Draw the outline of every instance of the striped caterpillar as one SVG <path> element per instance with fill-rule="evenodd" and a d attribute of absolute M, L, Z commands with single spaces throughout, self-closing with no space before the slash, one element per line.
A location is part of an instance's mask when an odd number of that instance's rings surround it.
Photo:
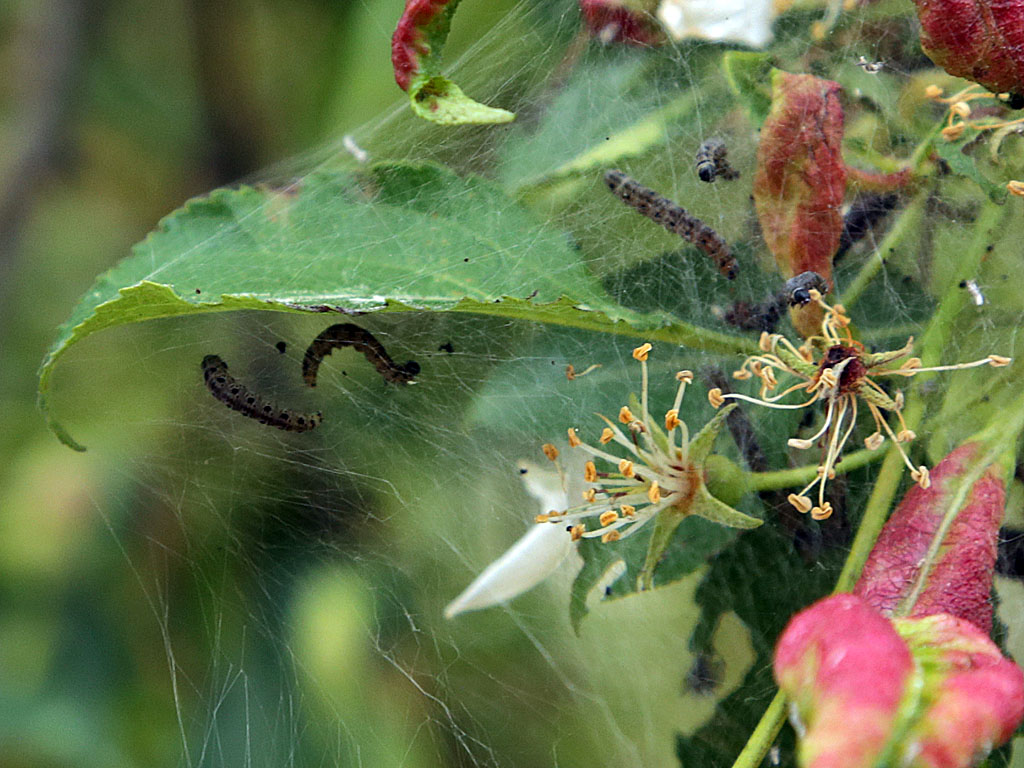
<path fill-rule="evenodd" d="M 400 364 L 396 364 L 379 341 L 368 331 L 354 324 L 347 323 L 333 325 L 327 328 L 314 339 L 306 350 L 302 365 L 302 376 L 308 386 L 315 387 L 319 367 L 325 357 L 335 349 L 351 346 L 361 352 L 387 382 L 397 384 L 410 384 L 421 369 L 419 363 L 413 360 Z"/>
<path fill-rule="evenodd" d="M 201 365 L 206 386 L 217 400 L 221 401 L 229 408 L 257 421 L 286 431 L 301 432 L 312 430 L 321 423 L 323 415 L 319 412 L 308 414 L 278 408 L 251 391 L 229 374 L 227 365 L 218 355 L 208 355 L 203 358 Z"/>
<path fill-rule="evenodd" d="M 698 149 L 695 158 L 696 162 L 695 167 L 698 175 L 701 180 L 708 183 L 714 182 L 717 177 L 727 181 L 739 178 L 739 172 L 733 169 L 726 158 L 727 152 L 727 146 L 721 139 L 711 138 L 702 143 Z"/>
<path fill-rule="evenodd" d="M 667 198 L 642 185 L 618 170 L 605 171 L 604 179 L 610 191 L 635 210 L 696 246 L 712 259 L 721 273 L 728 279 L 735 278 L 739 266 L 732 256 L 728 246 L 713 229 Z"/>

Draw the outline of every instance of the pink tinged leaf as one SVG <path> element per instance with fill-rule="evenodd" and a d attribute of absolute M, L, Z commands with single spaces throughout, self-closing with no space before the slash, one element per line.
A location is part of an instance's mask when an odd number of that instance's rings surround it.
<path fill-rule="evenodd" d="M 635 0 L 580 0 L 579 4 L 584 25 L 591 34 L 606 43 L 626 43 L 638 45 L 659 45 L 665 43 L 665 37 L 661 28 L 654 15 L 658 2 L 639 2 Z"/>
<path fill-rule="evenodd" d="M 924 701 L 929 702 L 899 746 L 905 755 L 914 757 L 912 765 L 924 768 L 961 768 L 976 764 L 995 747 L 1009 739 L 1024 716 L 1024 674 L 1018 666 L 1004 656 L 984 632 L 971 622 L 943 613 L 920 619 L 898 619 L 893 623 L 906 640 L 925 672 Z"/>
<path fill-rule="evenodd" d="M 975 81 L 994 92 L 1010 92 L 1019 96 L 1024 94 L 1024 0 L 915 0 L 921 27 L 921 46 L 932 60 L 951 74 Z"/>
<path fill-rule="evenodd" d="M 889 622 L 858 597 L 851 595 L 837 595 L 818 602 L 793 618 L 781 636 L 776 649 L 774 666 L 777 683 L 792 702 L 792 718 L 800 738 L 799 757 L 801 765 L 811 768 L 867 768 L 874 765 L 886 744 L 902 698 L 905 685 L 913 670 L 913 661 L 906 645 Z"/>
<path fill-rule="evenodd" d="M 481 104 L 468 97 L 456 84 L 441 74 L 441 53 L 449 32 L 451 20 L 460 0 L 407 0 L 405 9 L 392 36 L 392 62 L 396 81 L 401 88 L 409 93 L 411 109 L 421 117 L 441 125 L 484 124 L 509 122 L 515 118 L 513 113 Z"/>
<path fill-rule="evenodd" d="M 846 167 L 842 159 L 843 113 L 839 99 L 840 87 L 838 83 L 805 74 L 796 75 L 773 69 L 772 76 L 772 105 L 761 131 L 753 189 L 755 206 L 766 243 L 784 277 L 788 278 L 806 271 L 815 271 L 832 285 L 832 259 L 838 247 L 842 229 L 841 207 L 846 185 Z M 797 329 L 805 336 L 816 332 L 820 322 L 820 308 L 813 304 L 794 310 L 792 317 Z"/>
<path fill-rule="evenodd" d="M 974 470 L 984 448 L 981 442 L 968 442 L 951 452 L 931 472 L 931 485 L 928 489 L 912 486 L 883 529 L 855 588 L 855 593 L 887 616 L 904 609 L 911 617 L 945 613 L 971 621 L 986 632 L 992 628 L 990 593 L 997 551 L 997 537 L 1005 506 L 1003 468 L 997 461 L 984 469 L 968 489 L 961 488 L 967 474 Z M 934 559 L 929 563 L 929 551 L 935 549 Z M 952 515 L 952 520 L 944 531 L 943 527 Z"/>

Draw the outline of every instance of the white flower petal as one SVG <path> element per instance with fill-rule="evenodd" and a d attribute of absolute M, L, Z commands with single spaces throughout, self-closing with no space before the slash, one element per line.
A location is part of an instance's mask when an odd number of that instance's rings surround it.
<path fill-rule="evenodd" d="M 755 48 L 763 48 L 771 39 L 771 24 L 776 14 L 773 0 L 663 0 L 659 6 L 657 15 L 672 37 L 677 40 L 694 37 L 718 41 L 736 41 Z"/>
<path fill-rule="evenodd" d="M 571 538 L 564 525 L 554 524 L 534 524 L 512 547 L 490 565 L 457 597 L 444 610 L 445 617 L 449 619 L 463 612 L 485 608 L 506 602 L 535 586 L 550 575 L 561 563 L 573 548 Z"/>

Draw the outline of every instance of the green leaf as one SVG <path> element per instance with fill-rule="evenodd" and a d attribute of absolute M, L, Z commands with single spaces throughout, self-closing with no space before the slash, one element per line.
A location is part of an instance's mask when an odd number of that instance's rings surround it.
<path fill-rule="evenodd" d="M 769 54 L 738 51 L 729 51 L 723 55 L 722 64 L 727 80 L 747 112 L 752 123 L 756 126 L 762 125 L 770 110 L 772 98 L 771 85 L 772 58 Z"/>
<path fill-rule="evenodd" d="M 40 372 L 39 402 L 52 428 L 66 444 L 82 450 L 49 413 L 48 393 L 54 365 L 72 344 L 101 329 L 170 316 L 249 309 L 290 312 L 453 311 L 520 319 L 626 335 L 684 343 L 698 349 L 739 352 L 748 342 L 674 321 L 666 313 L 642 314 L 617 306 L 587 270 L 563 233 L 547 226 L 489 182 L 473 177 L 464 179 L 439 166 L 382 164 L 359 174 L 319 171 L 284 191 L 257 186 L 218 190 L 189 202 L 168 217 L 127 258 L 99 278 L 58 331 Z"/>
<path fill-rule="evenodd" d="M 978 166 L 980 161 L 969 149 L 969 145 L 977 141 L 980 135 L 978 131 L 968 126 L 958 140 L 950 142 L 941 137 L 937 138 L 933 145 L 936 151 L 954 173 L 965 177 L 976 183 L 988 196 L 995 203 L 1003 203 L 1008 193 L 1005 187 L 994 182 L 985 175 Z"/>
<path fill-rule="evenodd" d="M 582 539 L 578 551 L 585 561 L 573 583 L 570 604 L 570 620 L 576 633 L 588 612 L 586 602 L 589 594 L 616 562 L 623 561 L 625 568 L 621 576 L 606 587 L 602 599 L 615 599 L 638 592 L 638 578 L 644 563 L 650 536 L 639 534 L 618 542 L 604 544 L 596 539 Z M 676 529 L 656 572 L 658 587 L 677 581 L 705 564 L 708 559 L 732 544 L 739 533 L 735 530 L 692 516 L 682 521 Z"/>
<path fill-rule="evenodd" d="M 425 119 L 446 126 L 477 124 L 496 124 L 507 123 L 515 119 L 514 113 L 506 110 L 487 106 L 476 101 L 465 94 L 460 87 L 445 77 L 438 75 L 427 78 L 417 78 L 411 85 L 409 90 L 412 108 L 416 114 Z"/>

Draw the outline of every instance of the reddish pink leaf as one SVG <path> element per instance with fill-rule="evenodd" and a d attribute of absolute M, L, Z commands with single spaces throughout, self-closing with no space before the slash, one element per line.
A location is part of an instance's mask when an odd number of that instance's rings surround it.
<path fill-rule="evenodd" d="M 934 62 L 951 74 L 975 81 L 994 92 L 1008 91 L 1020 97 L 1024 92 L 1024 0 L 915 0 L 921 27 L 921 43 L 925 51 Z"/>
<path fill-rule="evenodd" d="M 642 6 L 634 0 L 580 0 L 580 7 L 585 27 L 594 35 L 608 42 L 622 42 L 640 45 L 660 45 L 666 41 L 661 28 L 654 15 L 658 2 L 648 2 Z"/>
<path fill-rule="evenodd" d="M 806 271 L 815 271 L 832 285 L 832 258 L 838 246 L 842 228 L 841 206 L 846 186 L 846 167 L 842 159 L 843 112 L 839 100 L 840 84 L 810 75 L 798 75 L 772 70 L 772 107 L 762 127 L 753 189 L 755 205 L 765 240 L 783 275 L 788 278 Z M 798 331 L 806 336 L 819 331 L 820 308 L 813 304 L 792 314 Z"/>
<path fill-rule="evenodd" d="M 399 21 L 392 38 L 392 60 L 396 82 L 404 90 L 408 90 L 413 76 L 423 68 L 423 60 L 432 53 L 430 36 L 428 30 L 440 22 L 444 24 L 446 34 L 450 15 L 460 0 L 454 0 L 452 9 L 445 13 L 446 7 L 453 0 L 408 0 L 403 14 Z"/>
<path fill-rule="evenodd" d="M 947 455 L 931 472 L 931 485 L 928 489 L 912 486 L 883 529 L 855 588 L 855 593 L 886 615 L 892 615 L 913 591 L 923 567 L 930 566 L 913 606 L 904 606 L 912 617 L 946 613 L 971 621 L 987 633 L 993 620 L 990 593 L 996 556 L 998 529 L 1003 515 L 1005 499 L 1002 466 L 998 463 L 990 465 L 968 491 L 959 510 L 950 507 L 958 501 L 957 491 L 965 474 L 972 469 L 985 446 L 980 442 L 968 442 Z M 945 519 L 951 514 L 956 515 L 944 536 L 935 563 L 926 563 L 926 556 Z"/>
<path fill-rule="evenodd" d="M 906 645 L 888 621 L 859 598 L 852 595 L 837 595 L 820 601 L 794 617 L 781 636 L 775 654 L 775 675 L 781 689 L 793 701 L 805 731 L 800 743 L 799 754 L 801 764 L 815 768 L 866 768 L 873 765 L 887 742 L 913 663 Z"/>

